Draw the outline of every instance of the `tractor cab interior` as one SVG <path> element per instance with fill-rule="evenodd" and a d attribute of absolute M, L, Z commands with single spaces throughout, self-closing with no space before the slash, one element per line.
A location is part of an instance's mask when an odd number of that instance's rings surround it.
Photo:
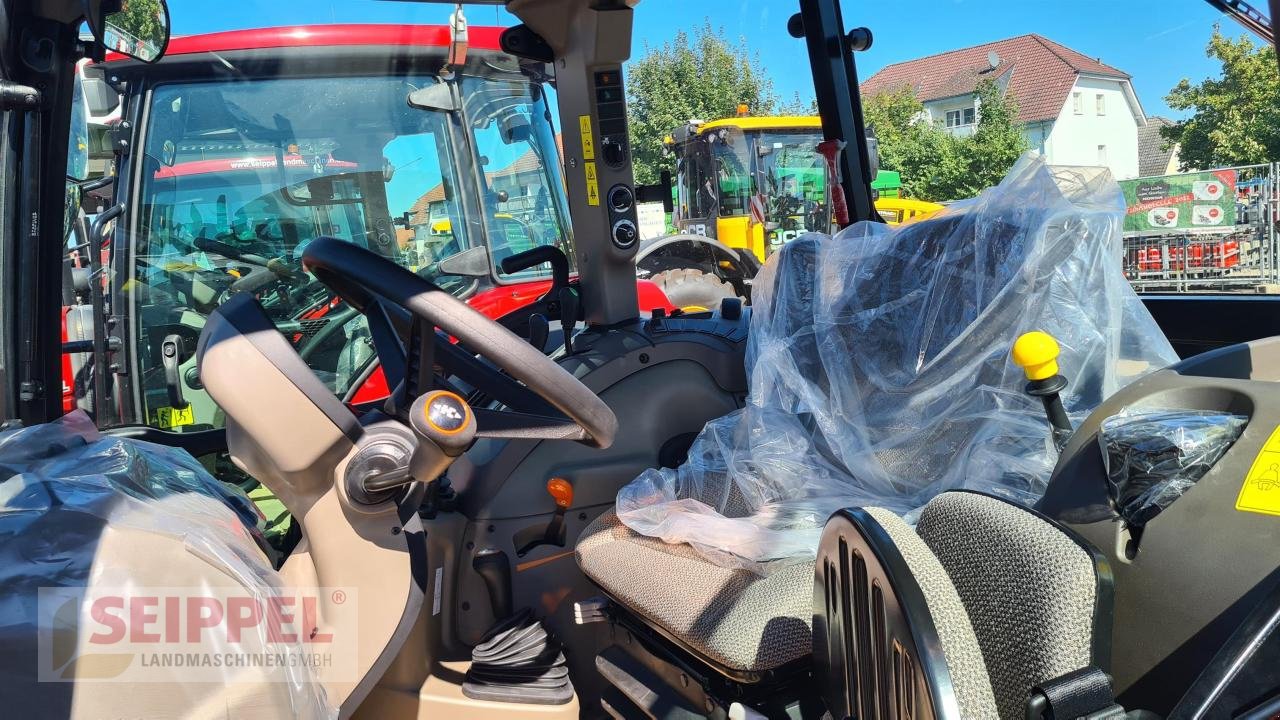
<path fill-rule="evenodd" d="M 754 283 L 750 308 L 734 298 L 704 312 L 639 312 L 635 257 L 641 247 L 635 183 L 624 70 L 642 4 L 629 0 L 505 0 L 518 23 L 500 32 L 483 78 L 437 66 L 413 83 L 379 77 L 332 94 L 298 79 L 171 77 L 147 86 L 152 105 L 183 116 L 182 132 L 153 136 L 120 175 L 143 186 L 147 212 L 115 231 L 137 235 L 124 261 L 147 263 L 145 248 L 170 244 L 192 253 L 278 256 L 267 283 L 307 282 L 319 301 L 360 317 L 360 338 L 387 383 L 376 403 L 352 403 L 281 328 L 282 308 L 242 291 L 206 305 L 189 362 L 234 465 L 279 498 L 301 530 L 297 546 L 281 557 L 265 553 L 247 502 L 179 450 L 211 435 L 92 426 L 82 413 L 67 415 L 32 379 L 56 377 L 56 275 L 63 244 L 17 218 L 62 215 L 63 179 L 3 187 L 5 279 L 31 284 L 30 307 L 10 309 L 26 344 L 3 409 L 28 425 L 0 436 L 0 555 L 0 643 L 18 650 L 0 661 L 0 685 L 21 716 L 482 718 L 1036 718 L 1269 717 L 1280 711 L 1273 661 L 1280 656 L 1280 527 L 1267 464 L 1280 429 L 1280 341 L 1259 338 L 1181 360 L 1118 270 L 1119 202 L 1109 177 L 1023 158 L 1001 185 L 930 219 L 892 230 L 876 218 L 854 57 L 868 36 L 844 23 L 839 0 L 802 0 L 777 26 L 809 54 L 823 137 L 844 142 L 820 224 L 847 213 L 849 228 L 780 242 Z M 440 166 L 463 208 L 415 219 L 427 244 L 435 231 L 486 238 L 492 273 L 532 268 L 494 255 L 492 234 L 528 233 L 533 261 L 577 273 L 566 340 L 550 351 L 460 300 L 431 273 L 397 258 L 397 226 L 379 227 L 421 148 L 387 149 L 398 140 L 473 149 L 475 159 L 528 147 L 548 201 L 521 211 L 480 161 Z M 101 51 L 111 0 L 0 3 L 6 131 L 1 162 L 55 175 L 65 163 L 75 59 Z M 300 667 L 147 665 L 171 620 L 181 657 L 234 657 L 251 648 L 329 658 Z M 223 153 L 273 156 L 248 172 L 271 175 L 268 195 L 240 198 L 227 172 L 201 182 L 192 163 L 223 161 Z M 113 288 L 121 308 L 150 293 L 197 294 L 161 262 L 145 287 Z M 126 613 L 128 586 L 174 600 Z M 165 403 L 165 344 L 146 395 Z M 132 51 L 154 61 L 168 41 L 164 41 L 136 39 Z M 105 642 L 90 622 L 135 629 Z M 377 50 L 347 45 L 355 72 Z M 534 242 L 549 211 L 556 241 Z M 562 149 L 540 119 L 557 112 Z M 236 635 L 210 633 L 224 613 Z M 217 613 L 190 609 L 193 590 Z M 282 617 L 278 596 L 301 598 Z M 99 40 L 76 39 L 82 19 Z"/>

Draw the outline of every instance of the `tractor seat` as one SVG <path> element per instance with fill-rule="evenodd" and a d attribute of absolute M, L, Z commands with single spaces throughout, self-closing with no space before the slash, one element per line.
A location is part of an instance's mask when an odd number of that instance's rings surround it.
<path fill-rule="evenodd" d="M 933 707 L 930 713 L 914 714 L 905 694 L 893 693 L 900 717 L 1021 719 L 1032 689 L 1080 672 L 1107 670 L 1110 639 L 1104 622 L 1110 611 L 1110 572 L 1099 554 L 1069 532 L 1031 510 L 994 497 L 964 491 L 940 493 L 925 506 L 915 529 L 886 509 L 841 509 L 827 523 L 815 561 L 788 565 L 766 576 L 720 567 L 702 558 L 688 544 L 671 544 L 630 531 L 610 510 L 585 529 L 577 549 L 578 564 L 587 576 L 648 627 L 729 678 L 748 684 L 790 664 L 807 666 L 821 680 L 834 717 L 875 716 L 865 689 L 915 676 L 921 701 Z M 851 658 L 870 655 L 881 659 L 861 671 L 850 667 Z M 875 679 L 859 678 L 859 672 L 870 672 Z M 851 607 L 867 610 L 850 616 Z"/>
<path fill-rule="evenodd" d="M 613 599 L 671 641 L 730 678 L 750 681 L 808 657 L 812 650 L 813 580 L 813 560 L 787 565 L 764 577 L 748 571 L 724 568 L 707 561 L 686 544 L 671 544 L 635 532 L 622 524 L 613 510 L 607 511 L 584 530 L 575 550 L 581 570 Z"/>

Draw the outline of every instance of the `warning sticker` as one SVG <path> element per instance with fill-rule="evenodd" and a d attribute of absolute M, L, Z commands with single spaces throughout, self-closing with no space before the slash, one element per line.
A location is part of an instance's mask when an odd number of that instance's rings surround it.
<path fill-rule="evenodd" d="M 1280 427 L 1277 427 L 1255 459 L 1247 475 L 1236 502 L 1236 510 L 1275 515 L 1280 515 Z"/>
<path fill-rule="evenodd" d="M 584 171 L 585 175 L 588 205 L 598 206 L 600 203 L 599 189 L 596 168 L 596 163 L 588 161 L 584 163 Z"/>
<path fill-rule="evenodd" d="M 583 160 L 594 160 L 594 144 L 591 121 L 590 115 L 581 115 L 579 119 L 583 156 Z"/>
<path fill-rule="evenodd" d="M 161 407 L 156 410 L 156 425 L 161 429 L 167 429 L 194 424 L 194 417 L 193 406 L 189 404 L 184 408 L 170 407 Z"/>

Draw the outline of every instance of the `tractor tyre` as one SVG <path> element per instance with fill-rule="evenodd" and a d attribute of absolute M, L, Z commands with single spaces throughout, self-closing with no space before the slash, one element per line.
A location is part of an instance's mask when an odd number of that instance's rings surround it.
<path fill-rule="evenodd" d="M 722 299 L 738 297 L 732 285 L 711 274 L 693 268 L 676 268 L 654 274 L 650 279 L 660 287 L 674 306 L 688 312 L 699 312 L 719 309 Z"/>

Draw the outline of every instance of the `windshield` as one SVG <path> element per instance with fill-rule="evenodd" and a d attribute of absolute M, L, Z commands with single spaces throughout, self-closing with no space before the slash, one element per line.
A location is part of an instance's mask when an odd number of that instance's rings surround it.
<path fill-rule="evenodd" d="M 374 358 L 363 317 L 334 303 L 330 292 L 300 268 L 306 244 L 323 235 L 347 240 L 389 258 L 459 296 L 470 296 L 501 283 L 539 281 L 550 275 L 549 267 L 533 267 L 510 276 L 499 272 L 501 259 L 543 244 L 557 245 L 573 258 L 556 136 L 544 90 L 525 76 L 499 74 L 495 77 L 460 76 L 453 86 L 466 100 L 460 113 L 410 107 L 406 97 L 416 89 L 443 81 L 434 75 L 309 77 L 270 77 L 249 80 L 163 83 L 151 90 L 133 240 L 133 266 L 124 293 L 140 316 L 143 411 L 151 420 L 171 405 L 170 382 L 157 348 L 169 334 L 197 336 L 202 318 L 235 292 L 252 292 L 321 378 L 339 395 L 346 395 L 368 371 Z M 487 246 L 493 267 L 488 277 L 462 277 L 442 274 L 436 264 L 466 249 Z M 187 393 L 199 399 L 180 427 L 216 425 L 216 409 L 204 394 Z"/>
<path fill-rule="evenodd" d="M 816 149 L 822 138 L 820 130 L 806 128 L 817 124 L 817 118 L 742 118 L 690 129 L 695 136 L 681 143 L 674 143 L 680 211 L 678 222 L 686 232 L 705 235 L 714 232 L 758 235 L 758 251 L 763 257 L 804 231 L 831 231 L 831 220 L 826 163 Z M 760 120 L 783 123 L 782 127 L 755 127 Z"/>
<path fill-rule="evenodd" d="M 273 79 L 248 82 L 172 84 L 154 90 L 146 154 L 150 168 L 143 180 L 140 255 L 156 258 L 182 255 L 201 268 L 210 268 L 227 259 L 203 250 L 199 239 L 216 240 L 243 252 L 295 261 L 309 241 L 324 234 L 346 239 L 393 258 L 416 270 L 467 245 L 467 229 L 454 191 L 459 181 L 445 115 L 409 108 L 402 99 L 414 87 L 410 79 L 385 77 L 336 80 L 319 78 Z M 384 99 L 384 107 L 365 106 L 363 97 Z"/>
<path fill-rule="evenodd" d="M 825 161 L 816 149 L 822 138 L 820 131 L 786 131 L 764 130 L 750 135 L 753 158 L 757 158 L 755 192 L 762 192 L 767 199 L 765 205 L 765 222 L 771 245 L 775 247 L 796 237 L 803 231 L 830 232 L 830 211 Z"/>

